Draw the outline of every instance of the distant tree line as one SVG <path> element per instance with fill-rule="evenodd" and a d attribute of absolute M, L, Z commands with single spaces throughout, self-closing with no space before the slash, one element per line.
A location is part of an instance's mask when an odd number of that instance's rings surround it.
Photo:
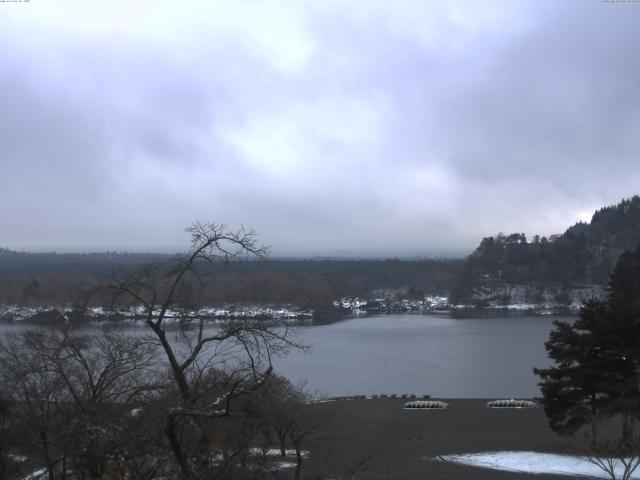
<path fill-rule="evenodd" d="M 448 294 L 462 261 L 453 259 L 406 260 L 393 259 L 381 260 L 354 260 L 270 259 L 260 262 L 245 260 L 231 261 L 226 265 L 201 265 L 201 277 L 198 281 L 199 300 L 204 304 L 217 305 L 225 303 L 252 304 L 293 304 L 303 308 L 326 309 L 334 299 L 342 296 L 367 297 L 379 289 L 400 289 L 438 294 Z M 43 254 L 19 253 L 0 250 L 0 304 L 16 304 L 32 306 L 59 305 L 81 302 L 87 291 L 107 278 L 115 271 L 132 271 L 149 264 L 169 265 L 175 257 L 170 255 L 112 254 Z M 195 280 L 183 284 L 184 289 L 194 288 Z"/>

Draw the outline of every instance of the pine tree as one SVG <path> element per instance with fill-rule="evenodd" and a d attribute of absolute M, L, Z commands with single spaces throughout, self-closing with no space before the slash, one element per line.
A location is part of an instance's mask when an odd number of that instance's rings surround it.
<path fill-rule="evenodd" d="M 623 438 L 631 436 L 631 420 L 640 417 L 640 245 L 635 252 L 627 252 L 621 256 L 610 277 L 608 297 L 606 301 L 588 301 L 582 309 L 579 317 L 574 323 L 554 321 L 555 328 L 545 344 L 549 357 L 555 361 L 555 366 L 544 369 L 534 369 L 534 373 L 540 376 L 544 407 L 551 427 L 556 433 L 571 434 L 600 417 L 622 416 L 624 425 Z"/>

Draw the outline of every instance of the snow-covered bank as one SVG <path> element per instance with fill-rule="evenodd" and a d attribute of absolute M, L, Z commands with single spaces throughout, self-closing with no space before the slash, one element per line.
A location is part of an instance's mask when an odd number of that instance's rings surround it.
<path fill-rule="evenodd" d="M 109 311 L 102 307 L 90 307 L 82 314 L 70 306 L 53 306 L 33 307 L 18 305 L 0 305 L 0 321 L 11 322 L 23 322 L 33 321 L 43 323 L 69 321 L 83 316 L 83 320 L 94 321 L 112 320 L 117 321 L 132 321 L 142 319 L 145 315 L 144 309 L 134 308 L 123 310 Z M 191 311 L 167 310 L 164 317 L 169 321 L 178 321 L 191 318 L 196 319 L 202 318 L 208 320 L 263 319 L 267 320 L 292 321 L 311 320 L 314 316 L 314 312 L 310 310 L 301 310 L 289 305 L 281 307 L 251 306 L 225 306 L 221 307 L 209 306 Z M 159 314 L 159 310 L 154 312 L 154 316 Z"/>
<path fill-rule="evenodd" d="M 478 280 L 466 298 L 467 302 L 476 305 L 485 305 L 495 307 L 501 306 L 528 305 L 547 305 L 580 306 L 588 299 L 602 299 L 606 294 L 606 285 L 596 284 L 576 284 L 570 285 L 557 283 L 517 283 L 505 281 L 485 275 L 482 279 Z"/>
<path fill-rule="evenodd" d="M 333 301 L 333 308 L 342 313 L 352 313 L 358 315 L 370 313 L 374 314 L 379 313 L 423 312 L 462 311 L 499 311 L 524 312 L 536 315 L 565 314 L 577 314 L 583 303 L 577 301 L 570 304 L 561 304 L 544 302 L 538 303 L 525 302 L 515 303 L 500 303 L 496 301 L 487 302 L 482 306 L 471 304 L 452 304 L 447 296 L 426 296 L 422 299 L 403 299 L 344 297 Z"/>
<path fill-rule="evenodd" d="M 337 310 L 345 312 L 365 312 L 384 313 L 433 310 L 444 310 L 452 308 L 447 296 L 426 296 L 421 299 L 395 299 L 384 297 L 369 298 L 349 297 L 343 297 L 333 301 L 333 307 Z"/>
<path fill-rule="evenodd" d="M 587 457 L 563 455 L 547 453 L 520 451 L 501 451 L 497 452 L 489 452 L 449 455 L 425 459 L 452 462 L 472 466 L 512 472 L 539 474 L 549 474 L 579 476 L 598 478 L 611 478 L 600 467 L 589 461 Z M 619 460 L 615 470 L 621 475 L 624 468 Z M 640 470 L 638 470 L 630 477 L 636 479 L 640 478 Z"/>

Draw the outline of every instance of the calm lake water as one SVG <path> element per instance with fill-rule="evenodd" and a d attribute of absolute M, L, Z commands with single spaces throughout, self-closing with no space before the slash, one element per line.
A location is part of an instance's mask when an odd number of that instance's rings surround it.
<path fill-rule="evenodd" d="M 308 353 L 295 352 L 286 357 L 274 360 L 275 370 L 295 382 L 306 381 L 306 390 L 323 395 L 382 394 L 429 394 L 435 397 L 466 398 L 489 398 L 534 397 L 540 394 L 532 368 L 550 365 L 544 347 L 555 316 L 527 316 L 455 319 L 446 314 L 391 314 L 382 316 L 347 318 L 328 324 L 305 324 L 295 327 L 298 341 L 312 347 Z M 148 332 L 142 324 L 136 327 L 122 327 L 135 335 Z M 0 325 L 0 333 L 22 329 L 21 325 Z"/>
<path fill-rule="evenodd" d="M 435 315 L 399 314 L 373 317 L 353 318 L 327 325 L 305 326 L 297 328 L 300 341 L 311 346 L 311 353 L 295 353 L 275 362 L 275 369 L 295 382 L 307 380 L 306 388 L 311 391 L 329 395 L 372 394 L 429 394 L 435 397 L 476 398 L 499 397 L 533 397 L 539 395 L 538 379 L 532 372 L 533 367 L 543 367 L 550 364 L 544 348 L 554 317 L 529 316 L 513 317 L 453 319 L 446 314 Z"/>

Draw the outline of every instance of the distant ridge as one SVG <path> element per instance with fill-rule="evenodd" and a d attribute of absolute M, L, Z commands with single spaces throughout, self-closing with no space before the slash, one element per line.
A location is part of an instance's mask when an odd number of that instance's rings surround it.
<path fill-rule="evenodd" d="M 541 291 L 550 286 L 559 287 L 560 291 L 586 287 L 605 287 L 609 273 L 622 252 L 635 248 L 640 242 L 640 197 L 636 195 L 617 204 L 601 208 L 594 213 L 589 223 L 578 222 L 552 241 L 544 237 L 535 236 L 528 239 L 522 232 L 483 238 L 480 244 L 466 260 L 453 289 L 452 296 L 458 302 L 502 300 L 508 302 L 509 298 L 497 299 L 499 295 L 509 295 L 508 289 L 498 292 L 498 286 L 506 284 L 532 286 L 525 295 L 541 295 Z"/>

